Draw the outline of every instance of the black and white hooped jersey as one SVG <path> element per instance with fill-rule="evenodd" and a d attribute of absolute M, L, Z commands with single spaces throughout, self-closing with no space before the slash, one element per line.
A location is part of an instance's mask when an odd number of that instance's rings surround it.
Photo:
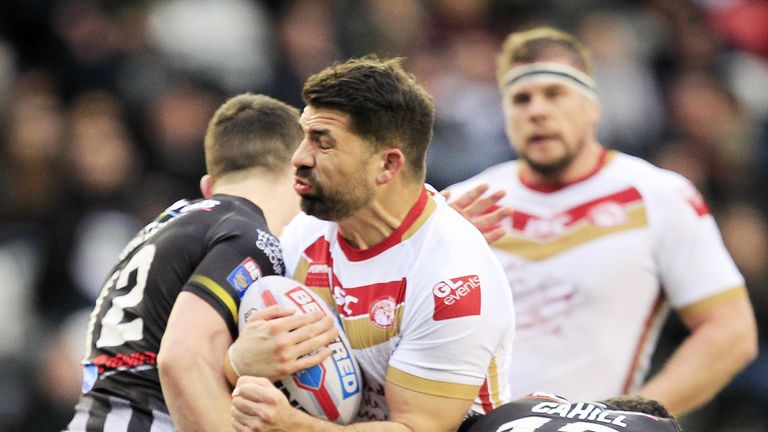
<path fill-rule="evenodd" d="M 84 363 L 83 394 L 77 406 L 75 415 L 67 429 L 71 431 L 173 431 L 174 427 L 163 398 L 156 361 L 160 345 L 170 313 L 178 295 L 183 291 L 199 296 L 222 316 L 234 339 L 237 334 L 238 310 L 240 298 L 250 284 L 262 276 L 284 274 L 284 265 L 278 240 L 270 234 L 262 211 L 246 198 L 218 194 L 209 199 L 191 201 L 181 200 L 172 205 L 146 226 L 131 240 L 120 255 L 119 260 L 104 284 L 90 318 Z"/>
<path fill-rule="evenodd" d="M 524 398 L 507 403 L 487 414 L 468 418 L 458 432 L 628 432 L 681 432 L 673 420 L 654 416 L 638 412 L 620 410 L 600 402 L 571 402 L 553 395 L 537 393 Z"/>

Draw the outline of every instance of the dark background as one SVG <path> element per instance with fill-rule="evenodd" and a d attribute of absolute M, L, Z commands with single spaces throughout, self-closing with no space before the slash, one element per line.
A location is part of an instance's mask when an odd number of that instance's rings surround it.
<path fill-rule="evenodd" d="M 223 100 L 243 91 L 262 92 L 299 106 L 302 80 L 336 60 L 369 53 L 406 57 L 406 65 L 436 98 L 437 124 L 429 160 L 428 181 L 439 189 L 514 155 L 504 136 L 499 97 L 494 80 L 494 57 L 506 33 L 548 23 L 578 34 L 595 52 L 599 91 L 604 110 L 600 134 L 602 144 L 637 155 L 687 176 L 703 191 L 721 227 L 726 243 L 748 281 L 762 331 L 768 316 L 768 199 L 768 3 L 758 0 L 536 1 L 514 0 L 324 0 L 284 1 L 230 0 L 104 1 L 88 0 L 2 0 L 0 7 L 0 281 L 0 431 L 54 431 L 66 426 L 80 389 L 80 361 L 88 314 L 102 282 L 122 246 L 141 225 L 179 197 L 198 197 L 197 181 L 204 172 L 202 141 L 208 119 Z M 713 402 L 684 420 L 689 431 L 768 431 L 768 363 L 764 331 L 761 357 Z M 655 362 L 657 368 L 685 332 L 674 318 L 664 331 Z"/>

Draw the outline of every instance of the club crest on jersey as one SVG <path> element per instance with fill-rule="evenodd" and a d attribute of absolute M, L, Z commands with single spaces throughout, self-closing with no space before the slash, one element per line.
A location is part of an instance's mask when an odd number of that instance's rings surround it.
<path fill-rule="evenodd" d="M 434 306 L 433 319 L 437 321 L 442 320 L 468 316 L 479 315 L 481 308 L 481 288 L 479 276 L 475 275 L 468 275 L 439 282 L 433 288 Z"/>
<path fill-rule="evenodd" d="M 230 273 L 227 279 L 229 283 L 236 291 L 241 299 L 248 287 L 263 275 L 259 266 L 251 257 L 248 257 Z"/>
<path fill-rule="evenodd" d="M 616 202 L 608 201 L 607 202 L 599 203 L 588 210 L 588 218 L 592 224 L 598 227 L 608 228 L 621 225 L 627 223 L 629 219 L 626 211 L 622 205 Z"/>
<path fill-rule="evenodd" d="M 369 319 L 375 326 L 381 329 L 386 329 L 393 326 L 395 322 L 395 312 L 396 306 L 395 299 L 389 296 L 387 296 L 372 303 L 369 313 Z"/>

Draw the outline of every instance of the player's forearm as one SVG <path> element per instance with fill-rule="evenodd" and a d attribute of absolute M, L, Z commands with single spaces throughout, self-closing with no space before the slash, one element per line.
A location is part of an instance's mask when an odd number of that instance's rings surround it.
<path fill-rule="evenodd" d="M 216 431 L 232 431 L 230 411 L 231 402 L 229 384 L 222 378 L 222 372 L 198 358 L 189 358 L 172 365 L 167 365 L 159 368 L 164 397 L 176 427 L 179 432 Z"/>
<path fill-rule="evenodd" d="M 294 419 L 296 421 L 285 429 L 299 432 L 421 432 L 415 431 L 400 423 L 386 421 L 357 423 L 348 425 L 339 425 L 314 418 L 302 412 L 298 412 Z"/>
<path fill-rule="evenodd" d="M 672 413 L 678 416 L 683 415 L 703 405 L 713 398 L 741 369 L 753 359 L 756 353 L 753 324 L 749 319 L 725 324 L 718 322 L 704 323 L 691 334 L 676 351 L 659 373 L 655 376 L 640 390 L 638 394 L 663 402 Z"/>

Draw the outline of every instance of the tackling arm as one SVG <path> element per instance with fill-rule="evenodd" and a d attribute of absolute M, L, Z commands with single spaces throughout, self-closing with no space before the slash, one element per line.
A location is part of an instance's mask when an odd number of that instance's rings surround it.
<path fill-rule="evenodd" d="M 755 357 L 757 350 L 757 330 L 752 308 L 745 288 L 741 287 L 731 291 L 727 299 L 720 297 L 710 301 L 706 300 L 680 310 L 681 317 L 691 333 L 674 353 L 662 370 L 639 391 L 640 395 L 661 401 L 675 415 L 680 416 L 700 407 L 711 399 L 740 371 Z"/>
<path fill-rule="evenodd" d="M 228 415 L 231 401 L 229 393 L 231 388 L 225 377 L 222 359 L 232 340 L 226 323 L 211 306 L 199 297 L 188 292 L 181 292 L 178 297 L 171 312 L 158 355 L 158 367 L 164 397 L 176 427 L 181 431 L 224 431 L 231 430 L 231 422 Z"/>
<path fill-rule="evenodd" d="M 310 416 L 292 407 L 283 394 L 268 379 L 252 377 L 241 377 L 233 394 L 232 416 L 235 429 L 240 432 L 263 431 L 330 432 L 451 432 L 456 430 L 472 405 L 472 401 L 434 396 L 410 390 L 390 383 L 386 384 L 385 392 L 390 411 L 390 421 L 358 423 L 344 426 L 331 423 Z"/>
<path fill-rule="evenodd" d="M 295 310 L 281 306 L 272 306 L 265 309 L 256 311 L 249 317 L 246 325 L 228 351 L 224 362 L 228 379 L 234 386 L 239 375 L 265 377 L 272 381 L 288 376 L 297 371 L 311 367 L 320 363 L 332 353 L 327 345 L 335 340 L 337 333 L 332 318 L 319 312 L 304 314 L 294 314 Z"/>

